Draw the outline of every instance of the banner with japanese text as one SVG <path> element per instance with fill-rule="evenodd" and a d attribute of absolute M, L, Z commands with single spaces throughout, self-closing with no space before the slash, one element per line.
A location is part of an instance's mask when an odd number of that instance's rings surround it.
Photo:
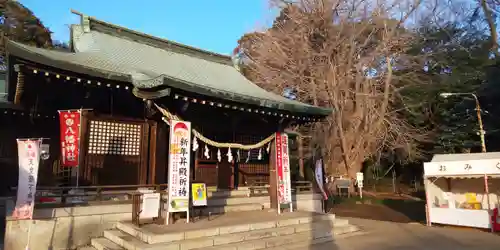
<path fill-rule="evenodd" d="M 190 161 L 191 129 L 191 123 L 189 122 L 172 120 L 170 124 L 170 136 L 168 168 L 168 174 L 169 178 L 168 187 L 168 204 L 169 202 L 168 212 L 184 212 L 189 210 L 190 167 L 191 159 Z"/>
<path fill-rule="evenodd" d="M 38 173 L 40 158 L 40 151 L 41 139 L 37 140 L 25 140 L 17 139 L 19 166 L 19 172 L 16 205 L 12 216 L 16 219 L 33 219 L 33 214 Z"/>
<path fill-rule="evenodd" d="M 291 186 L 290 161 L 289 156 L 289 152 L 288 135 L 284 133 L 276 133 L 276 164 L 278 179 L 278 200 L 280 204 L 288 204 L 292 203 Z"/>
<path fill-rule="evenodd" d="M 323 160 L 322 159 L 318 159 L 316 162 L 315 169 L 315 179 L 319 188 L 322 193 L 324 199 L 327 200 L 328 198 L 328 197 L 325 191 L 324 184 L 323 164 Z"/>
<path fill-rule="evenodd" d="M 79 165 L 80 130 L 81 112 L 80 110 L 71 110 L 67 111 L 59 111 L 60 125 L 61 154 L 62 164 L 64 166 L 71 167 L 75 167 Z"/>

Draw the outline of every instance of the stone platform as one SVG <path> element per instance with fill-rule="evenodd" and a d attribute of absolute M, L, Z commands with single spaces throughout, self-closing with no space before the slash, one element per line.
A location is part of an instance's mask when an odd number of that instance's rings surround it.
<path fill-rule="evenodd" d="M 81 204 L 69 207 L 35 208 L 34 221 L 18 220 L 7 216 L 4 250 L 11 250 L 23 249 L 27 242 L 27 231 L 31 227 L 31 237 L 30 250 L 65 249 L 76 249 L 91 244 L 90 239 L 103 237 L 105 231 L 117 228 L 117 223 L 132 219 L 132 206 L 130 202 L 124 201 L 109 201 L 95 203 Z M 244 217 L 255 212 L 263 213 L 270 208 L 270 199 L 265 191 L 249 196 L 252 192 L 247 188 L 241 188 L 237 190 L 218 190 L 208 187 L 208 206 L 196 212 L 190 216 L 223 214 L 227 215 L 238 214 Z M 294 209 L 301 211 L 319 212 L 323 210 L 322 196 L 314 193 L 301 193 L 292 195 Z M 7 215 L 11 213 L 15 201 L 11 200 L 7 210 Z"/>
<path fill-rule="evenodd" d="M 321 214 L 299 211 L 277 215 L 275 211 L 263 210 L 265 211 L 236 212 L 204 218 L 188 224 L 184 223 L 177 223 L 169 226 L 149 224 L 138 227 L 129 222 L 118 222 L 115 229 L 104 231 L 104 237 L 95 238 L 91 239 L 91 246 L 98 250 L 187 250 L 194 249 L 221 250 L 242 250 L 274 248 L 299 243 L 307 243 L 311 245 L 333 241 L 336 236 L 357 232 L 358 228 L 350 224 L 344 219 L 338 219 L 332 214 Z"/>

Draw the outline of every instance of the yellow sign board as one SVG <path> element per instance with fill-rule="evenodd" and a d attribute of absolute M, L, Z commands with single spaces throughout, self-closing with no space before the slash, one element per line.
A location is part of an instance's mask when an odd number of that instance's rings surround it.
<path fill-rule="evenodd" d="M 191 188 L 192 196 L 192 202 L 193 206 L 207 206 L 207 191 L 205 183 L 193 183 Z"/>

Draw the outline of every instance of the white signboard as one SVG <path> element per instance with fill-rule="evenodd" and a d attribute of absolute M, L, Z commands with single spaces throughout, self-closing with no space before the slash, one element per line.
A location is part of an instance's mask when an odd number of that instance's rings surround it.
<path fill-rule="evenodd" d="M 40 148 L 41 140 L 23 140 L 17 139 L 19 166 L 19 173 L 17 195 L 16 205 L 12 216 L 17 219 L 33 219 L 33 214 L 37 181 L 40 157 Z"/>
<path fill-rule="evenodd" d="M 142 202 L 141 209 L 140 218 L 154 218 L 158 217 L 159 213 L 160 205 L 160 197 L 161 197 L 160 193 L 144 193 L 142 196 Z"/>
<path fill-rule="evenodd" d="M 279 204 L 292 204 L 291 183 L 290 164 L 288 142 L 288 135 L 284 133 L 277 133 L 276 138 L 277 175 L 278 179 L 278 198 Z"/>
<path fill-rule="evenodd" d="M 362 188 L 363 187 L 364 175 L 362 172 L 357 172 L 356 177 L 358 187 Z"/>
<path fill-rule="evenodd" d="M 167 212 L 186 212 L 189 210 L 190 178 L 190 162 L 191 129 L 191 123 L 189 122 L 172 120 L 170 126 L 169 162 L 168 174 L 169 178 L 168 187 L 168 201 Z"/>

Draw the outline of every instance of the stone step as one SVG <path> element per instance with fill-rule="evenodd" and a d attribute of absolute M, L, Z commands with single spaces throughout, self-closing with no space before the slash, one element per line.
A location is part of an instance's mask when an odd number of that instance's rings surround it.
<path fill-rule="evenodd" d="M 210 247 L 196 248 L 194 249 L 199 250 L 258 250 L 262 249 L 275 250 L 283 250 L 291 246 L 295 247 L 297 244 L 301 244 L 302 248 L 293 248 L 296 249 L 309 249 L 310 246 L 327 242 L 331 242 L 340 236 L 347 234 L 354 233 L 360 230 L 356 227 L 351 225 L 336 227 L 329 230 L 319 228 L 316 230 L 307 231 L 283 236 L 271 237 L 252 240 L 221 245 L 215 245 Z"/>
<path fill-rule="evenodd" d="M 262 199 L 267 198 L 267 202 L 269 202 L 269 195 L 267 191 L 265 192 L 256 191 L 252 194 L 251 195 L 249 191 L 241 190 L 233 190 L 229 191 L 208 191 L 207 194 L 207 201 L 209 204 L 211 200 L 234 199 L 235 198 L 241 199 L 248 198 L 257 198 Z M 168 199 L 168 196 L 169 195 L 165 194 L 161 197 L 164 199 Z"/>
<path fill-rule="evenodd" d="M 311 250 L 338 249 L 336 248 L 335 241 L 346 238 L 359 236 L 367 234 L 366 232 L 359 230 L 353 232 L 335 235 L 331 238 L 332 237 L 326 237 L 314 239 L 305 239 L 301 242 L 299 242 L 268 248 L 265 250 L 302 250 L 306 249 Z"/>
<path fill-rule="evenodd" d="M 262 229 L 244 232 L 206 237 L 200 237 L 196 238 L 163 243 L 148 244 L 120 230 L 111 230 L 105 231 L 104 236 L 127 250 L 180 250 L 203 249 L 211 250 L 226 249 L 236 250 L 239 249 L 262 249 L 311 240 L 324 238 L 331 239 L 336 235 L 344 234 L 357 231 L 356 227 L 350 225 L 336 226 L 332 227 L 327 223 L 318 224 L 300 224 L 283 227 Z"/>
<path fill-rule="evenodd" d="M 193 239 L 211 236 L 222 236 L 227 234 L 248 232 L 256 230 L 284 227 L 298 225 L 306 225 L 307 227 L 311 227 L 311 223 L 326 222 L 335 226 L 342 226 L 349 225 L 348 220 L 342 219 L 336 219 L 334 214 L 327 214 L 323 215 L 319 214 L 312 216 L 309 214 L 294 215 L 296 214 L 285 214 L 281 218 L 279 217 L 264 221 L 254 221 L 250 223 L 234 222 L 228 222 L 230 226 L 221 225 L 211 226 L 201 229 L 194 227 L 197 224 L 185 224 L 181 231 L 162 231 L 155 229 L 151 229 L 152 231 L 145 230 L 144 228 L 139 228 L 130 223 L 122 222 L 117 222 L 116 228 L 128 234 L 136 237 L 145 242 L 153 244 L 156 243 L 163 243 L 182 240 Z M 243 212 L 241 216 L 245 216 Z"/>
<path fill-rule="evenodd" d="M 245 204 L 224 205 L 216 206 L 210 206 L 201 208 L 200 212 L 202 216 L 204 216 L 220 214 L 236 212 L 256 211 L 260 211 L 269 208 L 270 204 L 252 203 L 247 203 Z M 192 214 L 193 216 L 197 216 L 199 212 L 195 212 L 197 213 Z"/>
<path fill-rule="evenodd" d="M 210 206 L 202 210 L 202 214 L 206 216 L 210 214 L 220 214 L 232 212 L 258 211 L 266 208 L 266 206 L 265 205 L 258 203 L 250 203 L 246 204 L 238 204 L 234 205 L 218 206 Z"/>
<path fill-rule="evenodd" d="M 91 239 L 91 246 L 95 248 L 97 250 L 121 250 L 125 249 L 116 244 L 110 240 L 102 237 L 100 238 L 95 238 Z"/>
<path fill-rule="evenodd" d="M 221 197 L 216 197 L 208 198 L 207 201 L 207 205 L 210 206 L 215 206 L 234 205 L 256 203 L 262 204 L 271 202 L 270 201 L 270 197 L 268 196 L 261 196 L 257 197 L 229 197 L 225 198 Z"/>
<path fill-rule="evenodd" d="M 216 187 L 209 186 L 208 188 L 207 186 L 207 191 L 236 191 L 234 190 L 241 191 L 250 191 L 251 189 L 251 187 L 245 186 L 241 186 L 237 188 L 239 189 L 220 189 Z M 266 186 L 262 186 L 265 187 L 269 187 L 269 185 L 264 185 Z"/>

